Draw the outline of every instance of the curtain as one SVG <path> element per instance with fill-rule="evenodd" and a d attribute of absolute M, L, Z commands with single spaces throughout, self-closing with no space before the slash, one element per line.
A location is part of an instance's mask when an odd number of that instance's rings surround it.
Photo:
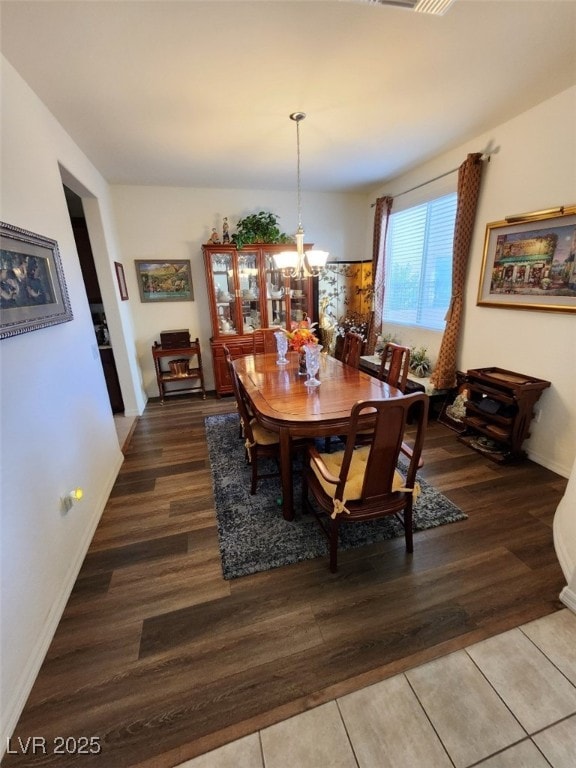
<path fill-rule="evenodd" d="M 475 220 L 483 168 L 482 153 L 470 153 L 459 169 L 457 195 L 458 196 L 454 234 L 451 299 L 446 318 L 446 324 L 435 369 L 430 378 L 432 384 L 438 389 L 446 389 L 456 385 L 456 360 L 463 308 L 463 295 L 466 279 L 466 272 Z"/>
<path fill-rule="evenodd" d="M 376 339 L 381 331 L 383 315 L 384 289 L 385 248 L 390 214 L 394 198 L 387 196 L 376 200 L 375 208 L 372 261 L 372 311 L 367 341 L 364 354 L 369 355 L 374 354 Z"/>

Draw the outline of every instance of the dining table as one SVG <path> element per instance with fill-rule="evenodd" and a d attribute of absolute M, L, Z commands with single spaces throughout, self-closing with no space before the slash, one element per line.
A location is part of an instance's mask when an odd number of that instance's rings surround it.
<path fill-rule="evenodd" d="M 401 391 L 358 369 L 344 364 L 328 354 L 320 354 L 319 386 L 306 386 L 307 376 L 299 373 L 299 356 L 297 352 L 288 352 L 286 364 L 278 364 L 278 355 L 274 353 L 248 355 L 235 359 L 233 363 L 240 385 L 245 393 L 255 416 L 264 427 L 279 434 L 279 457 L 282 494 L 282 512 L 285 519 L 292 520 L 294 516 L 292 462 L 292 441 L 296 438 L 316 438 L 347 435 L 351 408 L 356 402 L 404 396 Z M 366 426 L 370 426 L 370 417 L 366 416 Z"/>

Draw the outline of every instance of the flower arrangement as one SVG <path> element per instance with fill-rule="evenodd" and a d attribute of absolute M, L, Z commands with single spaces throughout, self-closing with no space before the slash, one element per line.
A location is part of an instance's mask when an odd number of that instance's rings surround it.
<path fill-rule="evenodd" d="M 336 326 L 336 335 L 344 337 L 348 331 L 360 334 L 365 341 L 367 339 L 369 324 L 368 318 L 365 316 L 357 312 L 352 312 L 340 318 Z"/>
<path fill-rule="evenodd" d="M 318 324 L 312 323 L 308 319 L 297 322 L 291 322 L 291 331 L 285 330 L 289 343 L 289 348 L 295 351 L 301 351 L 305 345 L 312 344 L 317 344 L 318 340 L 313 331 L 314 327 Z"/>

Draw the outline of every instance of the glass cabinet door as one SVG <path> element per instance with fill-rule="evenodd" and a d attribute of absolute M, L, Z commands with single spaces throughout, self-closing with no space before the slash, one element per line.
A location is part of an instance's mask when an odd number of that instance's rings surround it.
<path fill-rule="evenodd" d="M 276 268 L 273 254 L 265 253 L 265 277 L 266 289 L 267 315 L 269 324 L 286 328 L 287 324 L 286 299 L 285 279 L 281 271 Z"/>
<path fill-rule="evenodd" d="M 238 334 L 236 303 L 236 291 L 234 283 L 233 253 L 210 253 L 211 264 L 214 283 L 214 297 L 217 310 L 218 328 L 220 334 Z"/>
<path fill-rule="evenodd" d="M 307 311 L 309 299 L 310 298 L 307 294 L 310 286 L 310 281 L 307 279 L 290 278 L 290 321 L 297 323 L 307 318 Z"/>
<path fill-rule="evenodd" d="M 262 326 L 262 315 L 259 274 L 257 253 L 243 250 L 238 253 L 237 258 L 238 262 L 239 300 L 241 306 L 242 324 L 241 332 L 247 334 Z"/>

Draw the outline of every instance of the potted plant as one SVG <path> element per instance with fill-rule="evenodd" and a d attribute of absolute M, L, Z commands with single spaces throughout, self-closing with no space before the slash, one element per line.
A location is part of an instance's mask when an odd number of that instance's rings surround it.
<path fill-rule="evenodd" d="M 425 378 L 432 372 L 432 365 L 430 359 L 427 354 L 427 347 L 411 348 L 409 370 L 416 376 L 420 378 Z"/>
<path fill-rule="evenodd" d="M 270 212 L 261 211 L 256 214 L 251 214 L 239 220 L 236 226 L 236 233 L 232 235 L 232 242 L 239 248 L 252 243 L 289 243 L 293 242 L 293 238 L 286 234 L 281 232 L 278 223 L 278 216 Z"/>

